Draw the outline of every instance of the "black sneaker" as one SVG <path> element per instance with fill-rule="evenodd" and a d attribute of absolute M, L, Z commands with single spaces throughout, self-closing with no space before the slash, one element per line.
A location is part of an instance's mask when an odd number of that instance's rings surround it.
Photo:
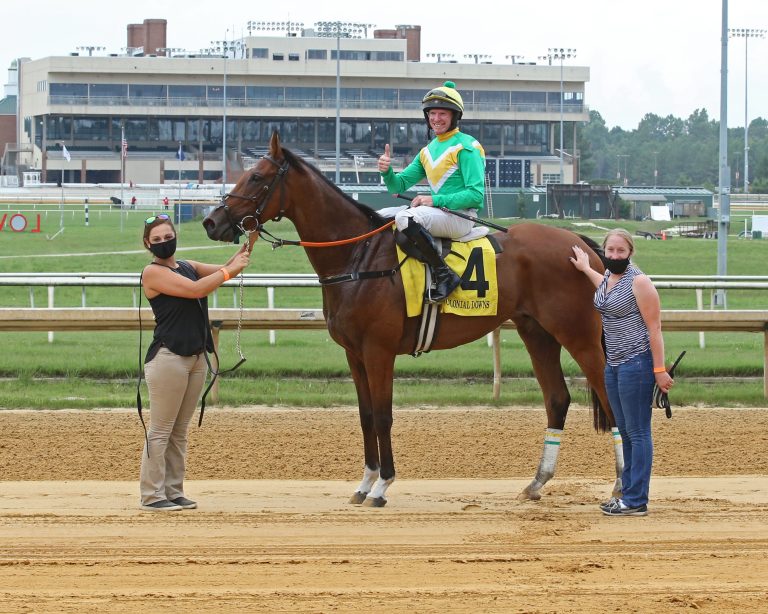
<path fill-rule="evenodd" d="M 170 500 L 171 503 L 179 506 L 183 509 L 195 509 L 198 507 L 196 502 L 186 498 L 183 495 L 174 499 Z"/>
<path fill-rule="evenodd" d="M 141 509 L 147 511 L 179 511 L 183 509 L 181 505 L 173 503 L 167 500 L 163 500 L 148 504 L 141 504 Z"/>
<path fill-rule="evenodd" d="M 636 507 L 629 507 L 625 505 L 621 499 L 617 499 L 614 501 L 608 503 L 604 508 L 601 504 L 601 510 L 604 515 L 611 516 L 646 516 L 648 512 L 646 504 Z"/>
<path fill-rule="evenodd" d="M 616 497 L 611 497 L 609 500 L 602 503 L 599 506 L 602 511 L 604 511 L 608 509 L 616 503 L 619 499 Z"/>

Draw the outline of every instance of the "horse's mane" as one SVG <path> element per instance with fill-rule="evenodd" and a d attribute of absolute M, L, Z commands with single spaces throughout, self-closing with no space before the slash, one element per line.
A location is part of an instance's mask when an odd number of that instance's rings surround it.
<path fill-rule="evenodd" d="M 288 149 L 283 146 L 282 150 L 286 160 L 290 165 L 297 168 L 302 171 L 312 175 L 322 181 L 332 190 L 345 200 L 357 208 L 377 226 L 383 225 L 386 221 L 376 210 L 369 206 L 361 203 L 348 195 L 323 174 L 319 169 Z"/>
<path fill-rule="evenodd" d="M 589 237 L 581 234 L 577 234 L 588 246 L 591 250 L 595 252 L 605 265 L 605 260 L 604 251 L 602 247 L 595 241 Z"/>

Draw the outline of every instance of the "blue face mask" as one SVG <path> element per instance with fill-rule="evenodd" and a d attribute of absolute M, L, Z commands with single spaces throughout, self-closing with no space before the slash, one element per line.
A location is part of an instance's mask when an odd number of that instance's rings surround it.
<path fill-rule="evenodd" d="M 174 238 L 161 243 L 150 244 L 149 249 L 154 256 L 161 259 L 167 259 L 174 255 L 177 244 L 177 240 L 174 236 Z"/>
<path fill-rule="evenodd" d="M 630 258 L 618 259 L 614 259 L 606 258 L 605 266 L 611 273 L 618 274 L 623 274 L 626 270 L 630 262 Z"/>

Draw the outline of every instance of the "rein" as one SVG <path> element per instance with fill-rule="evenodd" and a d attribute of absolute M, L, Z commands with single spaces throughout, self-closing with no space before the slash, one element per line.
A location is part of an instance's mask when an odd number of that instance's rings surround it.
<path fill-rule="evenodd" d="M 395 223 L 393 219 L 380 227 L 362 235 L 342 240 L 322 242 L 297 241 L 281 239 L 273 235 L 266 230 L 263 225 L 259 225 L 259 233 L 267 235 L 275 240 L 272 241 L 267 240 L 272 246 L 274 250 L 284 245 L 308 247 L 332 247 L 350 244 L 362 241 L 375 235 L 391 227 Z"/>

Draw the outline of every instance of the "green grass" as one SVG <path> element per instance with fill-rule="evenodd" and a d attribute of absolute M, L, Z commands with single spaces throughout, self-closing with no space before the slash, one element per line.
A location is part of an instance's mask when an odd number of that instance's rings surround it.
<path fill-rule="evenodd" d="M 132 407 L 135 403 L 135 380 L 139 367 L 139 335 L 126 332 L 56 333 L 51 344 L 46 333 L 2 333 L 4 351 L 0 355 L 0 386 L 0 407 Z M 277 331 L 277 345 L 269 345 L 267 331 L 245 331 L 240 342 L 248 361 L 233 375 L 221 381 L 220 403 L 239 405 L 255 403 L 272 405 L 321 406 L 357 403 L 343 352 L 324 331 Z M 91 213 L 90 226 L 84 227 L 81 210 L 66 210 L 64 232 L 51 239 L 59 226 L 59 212 L 54 207 L 42 221 L 41 234 L 0 232 L 0 272 L 137 272 L 149 261 L 141 246 L 142 220 L 152 212 L 126 212 L 121 222 L 118 212 Z M 705 350 L 699 348 L 698 333 L 666 333 L 665 338 L 669 359 L 687 349 L 673 403 L 762 406 L 763 335 L 743 333 L 707 333 Z M 404 355 L 396 361 L 395 403 L 400 404 L 491 404 L 492 353 L 484 338 L 448 352 L 434 352 L 416 359 Z M 714 275 L 717 271 L 717 240 L 676 238 L 669 241 L 645 241 L 638 238 L 636 262 L 648 274 L 687 274 Z M 534 380 L 527 353 L 515 331 L 502 331 L 502 365 L 505 379 L 499 404 L 541 404 L 541 394 Z M 312 273 L 303 249 L 288 247 L 273 251 L 268 243 L 259 240 L 254 249 L 251 273 Z M 237 248 L 211 243 L 197 221 L 183 224 L 179 232 L 180 257 L 209 262 L 224 262 Z M 738 240 L 734 235 L 728 242 L 728 273 L 735 275 L 762 275 L 768 258 L 768 241 Z M 134 294 L 130 288 L 91 288 L 86 291 L 88 306 L 133 306 Z M 281 307 L 319 307 L 322 301 L 319 288 L 277 289 L 276 304 Z M 765 291 L 728 291 L 728 304 L 731 309 L 766 309 Z M 662 306 L 667 309 L 691 309 L 696 307 L 694 290 L 661 290 Z M 0 306 L 30 306 L 30 293 L 27 287 L 2 287 Z M 81 306 L 81 288 L 57 288 L 55 306 Z M 222 332 L 220 342 L 223 367 L 236 362 L 234 333 Z M 597 221 L 601 227 L 656 230 L 672 224 Z M 247 288 L 243 303 L 248 307 L 266 307 L 266 289 Z M 571 226 L 569 221 L 545 220 L 547 224 L 562 225 L 600 240 L 605 230 Z M 290 222 L 269 225 L 271 233 L 286 238 L 297 238 Z M 564 353 L 561 360 L 568 378 L 581 375 L 571 358 Z M 34 292 L 35 306 L 47 306 L 47 290 L 39 287 Z M 219 307 L 233 306 L 232 292 L 225 290 L 218 294 Z M 580 385 L 572 386 L 574 401 L 588 402 Z M 144 350 L 152 334 L 143 333 Z M 693 378 L 723 378 L 716 382 Z M 734 222 L 734 229 L 743 229 L 743 223 Z"/>

